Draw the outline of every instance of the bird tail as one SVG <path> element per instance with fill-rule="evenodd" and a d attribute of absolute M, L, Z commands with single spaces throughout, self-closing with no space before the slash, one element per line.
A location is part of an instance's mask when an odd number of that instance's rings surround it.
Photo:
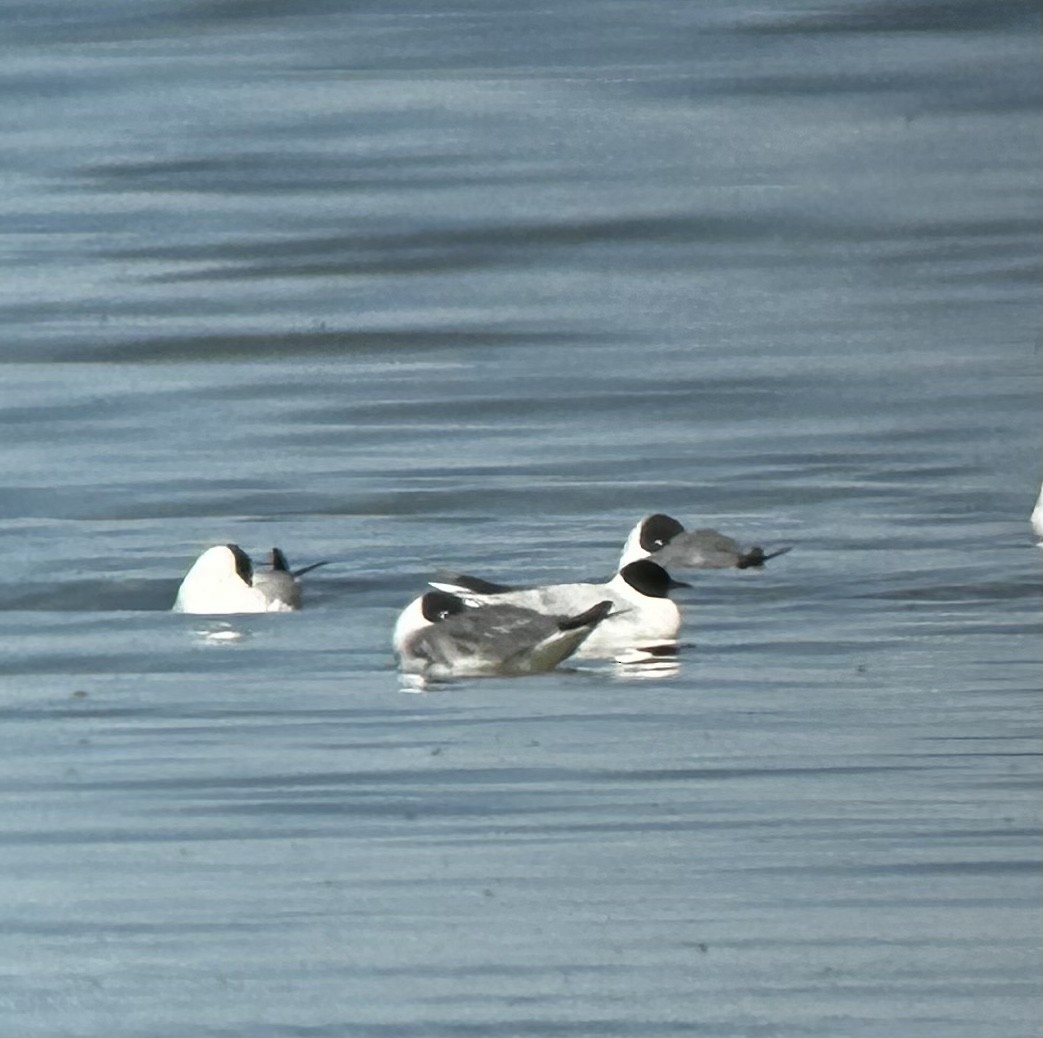
<path fill-rule="evenodd" d="M 740 569 L 760 567 L 768 560 L 787 553 L 792 550 L 793 545 L 789 545 L 767 553 L 759 546 L 755 546 L 739 556 L 736 567 Z"/>
<path fill-rule="evenodd" d="M 292 575 L 296 578 L 302 575 L 320 567 L 330 563 L 327 561 L 319 561 L 321 562 L 314 563 L 307 566 L 296 569 L 292 571 Z"/>

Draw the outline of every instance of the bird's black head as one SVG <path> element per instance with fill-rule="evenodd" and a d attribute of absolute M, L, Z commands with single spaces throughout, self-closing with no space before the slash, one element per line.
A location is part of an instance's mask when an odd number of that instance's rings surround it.
<path fill-rule="evenodd" d="M 675 519 L 664 514 L 658 513 L 650 516 L 642 522 L 640 541 L 641 548 L 649 553 L 653 553 L 666 545 L 675 537 L 684 531 L 683 525 Z"/>
<path fill-rule="evenodd" d="M 425 619 L 432 623 L 440 622 L 451 616 L 464 612 L 467 607 L 459 597 L 443 591 L 433 590 L 425 594 L 421 600 L 421 612 Z"/>
<path fill-rule="evenodd" d="M 648 559 L 642 559 L 626 565 L 619 573 L 629 585 L 643 595 L 654 598 L 666 598 L 672 588 L 691 586 L 683 582 L 675 581 L 662 567 Z"/>
<path fill-rule="evenodd" d="M 271 566 L 273 571 L 288 572 L 290 568 L 286 557 L 280 548 L 274 546 L 271 550 Z"/>
<path fill-rule="evenodd" d="M 253 568 L 251 560 L 245 551 L 235 544 L 225 545 L 233 555 L 235 563 L 235 569 L 240 578 L 248 585 L 252 587 L 253 572 Z"/>

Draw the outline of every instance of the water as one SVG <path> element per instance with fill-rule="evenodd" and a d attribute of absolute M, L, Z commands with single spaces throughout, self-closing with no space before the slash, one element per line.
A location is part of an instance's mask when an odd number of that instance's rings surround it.
<path fill-rule="evenodd" d="M 1039 1026 L 1040 558 L 1027 526 L 1040 475 L 1038 14 L 1027 4 L 455 4 L 200 4 L 110 0 L 86 7 L 54 1 L 2 5 L 4 224 L 1 249 L 0 707 L 0 1005 L 5 1033 L 27 1036 L 784 1036 L 1025 1037 Z M 606 576 L 636 518 L 655 509 L 753 541 L 796 544 L 762 573 L 701 573 L 683 599 L 686 641 L 678 674 L 637 680 L 596 664 L 526 680 L 462 683 L 418 696 L 403 691 L 387 646 L 395 614 L 439 565 L 505 580 Z M 333 560 L 307 579 L 305 612 L 220 622 L 168 613 L 180 577 L 206 544 L 235 540 L 257 555 L 278 544 L 296 565 Z"/>

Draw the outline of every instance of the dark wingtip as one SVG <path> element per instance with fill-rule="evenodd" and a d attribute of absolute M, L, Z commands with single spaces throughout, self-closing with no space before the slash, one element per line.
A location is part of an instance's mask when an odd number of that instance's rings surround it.
<path fill-rule="evenodd" d="M 292 575 L 296 578 L 315 569 L 329 564 L 329 561 L 320 561 L 292 571 Z"/>
<path fill-rule="evenodd" d="M 606 600 L 598 603 L 583 613 L 560 621 L 558 625 L 561 631 L 573 630 L 586 626 L 594 626 L 606 618 L 611 612 L 613 605 L 611 601 Z"/>
<path fill-rule="evenodd" d="M 771 559 L 787 553 L 792 550 L 792 544 L 767 553 L 759 546 L 755 546 L 739 556 L 736 567 L 740 569 L 759 567 Z"/>
<path fill-rule="evenodd" d="M 510 586 L 487 581 L 477 577 L 441 570 L 436 573 L 435 579 L 431 583 L 449 584 L 477 594 L 497 594 L 513 590 Z"/>
<path fill-rule="evenodd" d="M 280 571 L 289 572 L 289 565 L 285 555 L 279 547 L 272 547 L 270 554 L 271 567 L 275 571 Z"/>

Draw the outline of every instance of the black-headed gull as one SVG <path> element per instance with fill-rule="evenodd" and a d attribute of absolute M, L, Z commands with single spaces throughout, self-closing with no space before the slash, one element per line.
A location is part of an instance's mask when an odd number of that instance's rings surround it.
<path fill-rule="evenodd" d="M 630 532 L 624 546 L 620 561 L 620 568 L 641 558 L 649 558 L 669 569 L 705 569 L 736 568 L 743 569 L 762 566 L 767 560 L 790 551 L 789 545 L 767 553 L 759 546 L 745 547 L 732 538 L 711 529 L 686 530 L 680 522 L 669 516 L 659 513 L 642 518 Z"/>
<path fill-rule="evenodd" d="M 457 677 L 534 674 L 552 669 L 576 651 L 612 610 L 612 601 L 602 601 L 576 615 L 548 615 L 514 605 L 500 604 L 470 607 L 460 597 L 434 589 L 415 599 L 400 614 L 391 641 L 404 673 L 436 680 Z"/>
<path fill-rule="evenodd" d="M 507 604 L 533 610 L 546 615 L 576 615 L 602 601 L 611 601 L 614 610 L 579 648 L 576 655 L 585 658 L 611 658 L 629 662 L 640 659 L 668 656 L 676 653 L 681 617 L 678 607 L 668 596 L 671 588 L 685 585 L 673 580 L 661 566 L 649 560 L 640 560 L 625 566 L 607 583 L 571 583 L 522 588 L 509 587 L 458 574 L 443 574 L 431 582 L 434 587 L 458 596 L 473 605 Z"/>

